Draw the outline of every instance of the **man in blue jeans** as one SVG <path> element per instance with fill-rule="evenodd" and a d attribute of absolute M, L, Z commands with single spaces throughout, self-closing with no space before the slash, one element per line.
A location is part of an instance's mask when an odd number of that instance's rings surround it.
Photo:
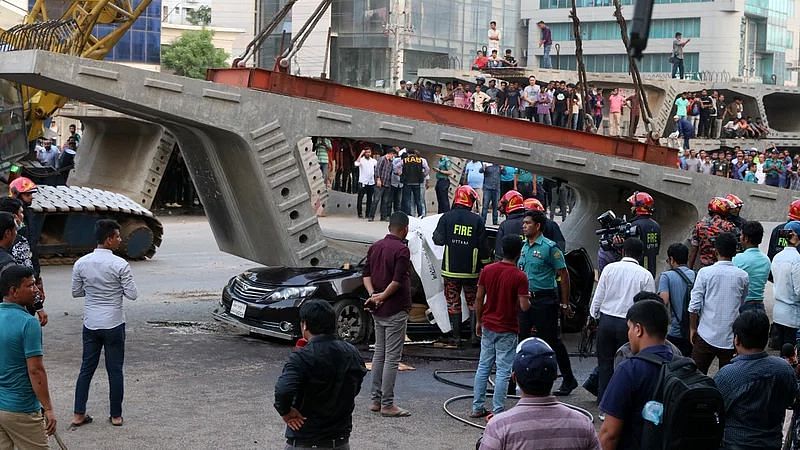
<path fill-rule="evenodd" d="M 488 378 L 493 365 L 497 366 L 491 413 L 496 414 L 503 411 L 517 343 L 517 335 L 519 331 L 518 316 L 520 310 L 527 311 L 530 307 L 530 296 L 526 274 L 515 265 L 522 248 L 522 240 L 517 236 L 508 235 L 502 239 L 504 260 L 488 265 L 482 270 L 479 278 L 475 304 L 476 312 L 476 334 L 481 337 L 481 350 L 478 368 L 475 375 L 472 412 L 469 416 L 474 418 L 483 417 L 489 414 L 484 405 Z"/>
<path fill-rule="evenodd" d="M 485 223 L 490 206 L 492 210 L 492 225 L 498 225 L 498 205 L 500 197 L 500 178 L 501 166 L 493 164 L 486 164 L 484 169 L 483 194 L 483 199 L 481 215 Z"/>
<path fill-rule="evenodd" d="M 109 421 L 115 426 L 123 426 L 122 405 L 124 388 L 123 371 L 125 340 L 125 317 L 123 309 L 123 297 L 133 301 L 139 296 L 128 262 L 112 253 L 121 245 L 120 225 L 114 220 L 99 220 L 95 226 L 95 234 L 98 245 L 94 252 L 80 258 L 73 267 L 72 280 L 72 294 L 74 298 L 85 297 L 83 329 L 83 359 L 76 387 L 74 408 L 73 427 L 91 423 L 92 417 L 86 414 L 86 406 L 91 381 L 99 361 L 101 350 L 105 349 L 105 364 L 109 379 L 110 389 L 110 408 Z"/>

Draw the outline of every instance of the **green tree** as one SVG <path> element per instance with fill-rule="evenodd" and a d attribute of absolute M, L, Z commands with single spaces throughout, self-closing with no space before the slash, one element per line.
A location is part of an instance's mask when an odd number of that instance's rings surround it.
<path fill-rule="evenodd" d="M 211 21 L 211 7 L 204 5 L 196 9 L 190 9 L 187 11 L 187 15 L 186 19 L 190 24 L 198 26 L 208 26 Z"/>
<path fill-rule="evenodd" d="M 161 58 L 162 65 L 176 74 L 192 78 L 204 79 L 206 75 L 206 69 L 224 67 L 228 56 L 225 51 L 214 47 L 212 42 L 213 34 L 211 30 L 204 29 L 184 32 L 173 44 L 163 48 Z"/>

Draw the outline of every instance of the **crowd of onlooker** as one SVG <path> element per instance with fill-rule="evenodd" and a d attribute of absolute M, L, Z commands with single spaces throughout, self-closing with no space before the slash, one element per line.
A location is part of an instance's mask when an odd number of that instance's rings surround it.
<path fill-rule="evenodd" d="M 681 93 L 675 101 L 675 130 L 670 137 L 677 138 L 683 138 L 684 148 L 689 148 L 689 139 L 694 138 L 706 139 L 711 138 L 742 138 L 758 139 L 767 137 L 770 131 L 759 116 L 754 118 L 744 111 L 743 98 L 735 97 L 731 102 L 727 102 L 724 95 L 715 90 L 710 95 L 706 89 L 696 93 L 690 92 Z"/>
<path fill-rule="evenodd" d="M 769 149 L 760 151 L 754 148 L 744 150 L 737 146 L 732 150 L 698 151 L 691 149 L 679 158 L 679 167 L 684 170 L 735 179 L 751 183 L 762 184 L 796 190 L 800 190 L 800 155 L 793 155 L 787 150 L 779 150 L 774 145 Z"/>
<path fill-rule="evenodd" d="M 620 136 L 622 132 L 622 118 L 623 108 L 629 108 L 629 123 L 627 135 L 633 137 L 640 119 L 640 102 L 637 95 L 626 95 L 619 89 L 614 88 L 606 99 L 603 90 L 589 84 L 587 92 L 588 99 L 584 103 L 581 85 L 560 81 L 540 82 L 531 74 L 527 86 L 521 86 L 516 82 L 500 81 L 499 86 L 494 78 L 487 81 L 482 77 L 478 77 L 474 86 L 461 82 L 449 82 L 443 85 L 426 81 L 422 83 L 401 81 L 400 86 L 395 95 L 428 102 L 513 118 L 522 118 L 539 123 L 577 130 L 594 132 L 601 127 L 606 111 L 609 123 L 609 136 Z M 592 121 L 581 121 L 587 114 L 592 117 Z"/>

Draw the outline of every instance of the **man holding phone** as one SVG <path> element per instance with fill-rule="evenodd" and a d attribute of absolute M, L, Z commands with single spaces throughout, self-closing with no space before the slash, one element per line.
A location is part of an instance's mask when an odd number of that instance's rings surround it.
<path fill-rule="evenodd" d="M 389 217 L 389 233 L 382 239 L 376 242 L 369 248 L 363 272 L 363 280 L 365 288 L 370 296 L 365 305 L 366 309 L 372 312 L 375 329 L 375 348 L 372 363 L 372 382 L 370 411 L 379 413 L 384 417 L 410 417 L 410 412 L 394 404 L 394 387 L 404 343 L 409 312 L 411 308 L 410 285 L 410 252 L 406 241 L 409 225 L 409 218 L 403 211 L 397 211 Z"/>

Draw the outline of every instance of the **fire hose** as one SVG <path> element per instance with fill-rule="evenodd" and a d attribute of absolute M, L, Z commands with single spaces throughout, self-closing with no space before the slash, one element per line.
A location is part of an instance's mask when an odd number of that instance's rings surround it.
<path fill-rule="evenodd" d="M 446 399 L 442 406 L 445 413 L 452 418 L 464 424 L 480 429 L 485 429 L 485 426 L 466 419 L 452 412 L 448 407 L 454 402 L 473 398 L 472 394 L 463 394 Z M 466 373 L 474 373 L 476 370 L 468 369 L 462 369 L 460 370 L 434 370 L 433 375 L 434 379 L 444 384 L 464 389 L 472 390 L 474 386 L 467 384 L 454 381 L 446 378 L 441 375 L 445 374 Z M 561 404 L 586 416 L 592 422 L 594 422 L 594 418 L 591 412 L 585 409 L 567 403 L 561 402 Z M 492 397 L 495 389 L 487 389 L 486 396 Z M 507 395 L 507 398 L 519 400 L 521 397 L 517 395 Z M 489 382 L 493 386 L 494 384 L 490 377 Z"/>

